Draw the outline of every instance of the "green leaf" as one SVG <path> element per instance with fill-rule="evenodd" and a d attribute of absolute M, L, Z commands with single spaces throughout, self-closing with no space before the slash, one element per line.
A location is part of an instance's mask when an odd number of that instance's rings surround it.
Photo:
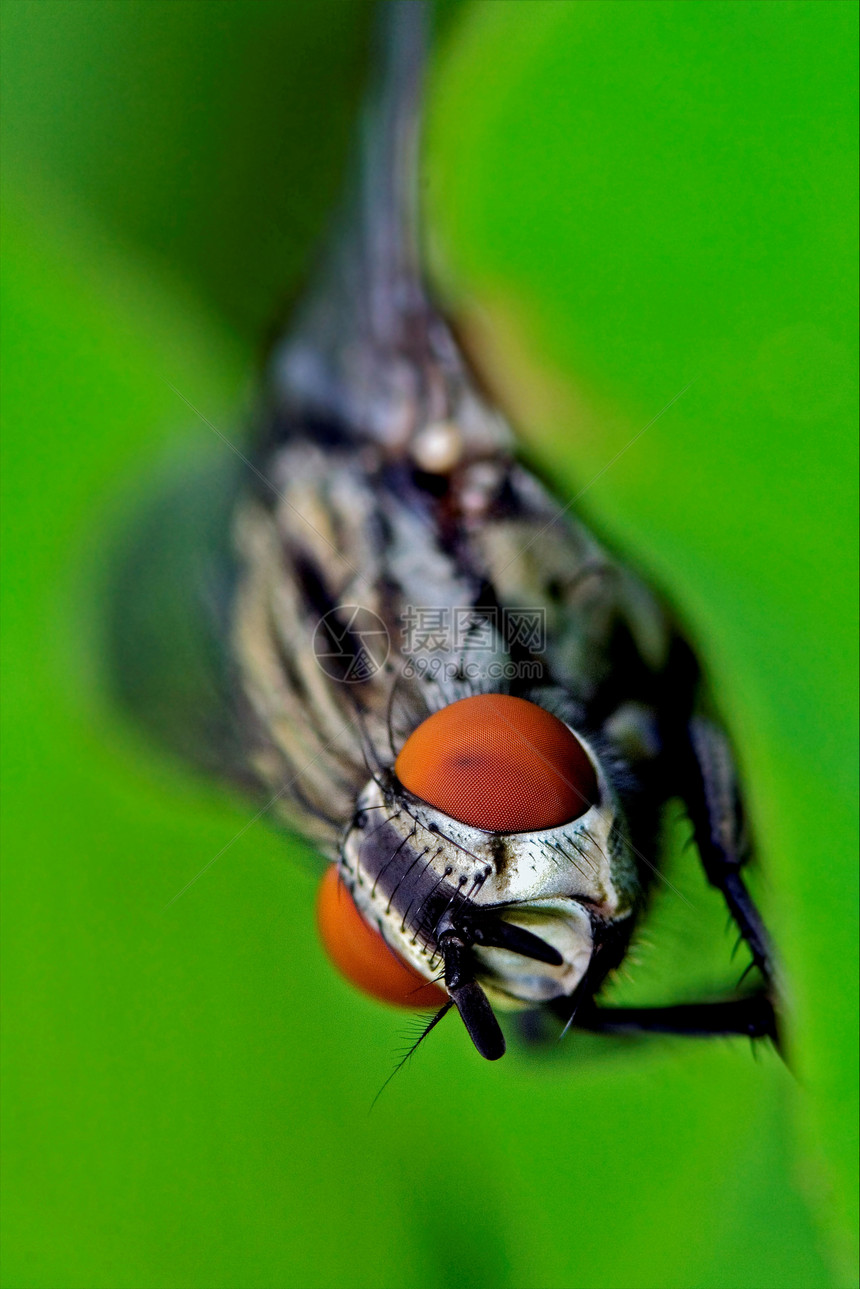
<path fill-rule="evenodd" d="M 659 578 L 699 637 L 743 761 L 761 854 L 764 902 L 785 963 L 794 1078 L 769 1051 L 756 1062 L 743 1042 L 604 1042 L 573 1034 L 548 1055 L 518 1047 L 492 1069 L 445 1023 L 368 1113 L 414 1023 L 358 996 L 333 975 L 316 941 L 308 849 L 269 830 L 248 805 L 162 759 L 112 712 L 103 692 L 99 592 L 110 553 L 164 453 L 211 459 L 213 434 L 170 390 L 170 381 L 227 435 L 238 437 L 258 330 L 292 282 L 330 199 L 354 101 L 363 37 L 355 5 L 20 3 L 5 4 L 4 429 L 4 1273 L 9 1286 L 391 1286 L 820 1287 L 852 1284 L 856 872 L 850 753 L 856 686 L 848 580 L 853 559 L 852 328 L 844 285 L 854 260 L 846 194 L 853 10 L 838 4 L 479 4 L 452 28 L 437 70 L 427 175 L 441 275 L 487 365 L 566 496 L 592 481 L 582 505 L 622 550 Z M 688 858 L 673 857 L 672 879 L 689 903 L 664 895 L 624 990 L 680 989 L 730 955 L 717 905 Z M 628 449 L 629 441 L 695 376 L 697 381 Z"/>

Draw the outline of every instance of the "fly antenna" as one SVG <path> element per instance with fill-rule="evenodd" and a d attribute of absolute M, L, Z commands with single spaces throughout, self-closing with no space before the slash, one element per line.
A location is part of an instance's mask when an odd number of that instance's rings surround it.
<path fill-rule="evenodd" d="M 420 1034 L 394 1068 L 378 1091 L 371 1104 L 369 1114 L 373 1110 L 376 1104 L 389 1084 L 411 1058 L 416 1050 L 454 1005 L 453 1001 L 448 1000 L 435 1014 L 425 1026 Z"/>
<path fill-rule="evenodd" d="M 561 966 L 564 958 L 557 949 L 526 929 L 492 914 L 481 919 L 475 918 L 469 922 L 469 936 L 472 943 L 488 947 L 498 947 L 536 961 L 553 966 Z"/>
<path fill-rule="evenodd" d="M 488 1060 L 496 1060 L 505 1054 L 506 1047 L 504 1036 L 487 997 L 475 979 L 471 951 L 471 941 L 467 933 L 453 924 L 449 914 L 444 914 L 437 927 L 437 943 L 442 954 L 445 968 L 445 985 L 479 1054 Z"/>

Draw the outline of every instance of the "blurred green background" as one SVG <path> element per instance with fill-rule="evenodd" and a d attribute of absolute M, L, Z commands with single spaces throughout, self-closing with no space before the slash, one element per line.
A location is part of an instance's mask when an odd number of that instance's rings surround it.
<path fill-rule="evenodd" d="M 848 3 L 447 3 L 434 61 L 425 188 L 436 276 L 483 365 L 565 499 L 585 487 L 584 513 L 671 595 L 700 641 L 742 760 L 760 852 L 758 892 L 784 961 L 792 1076 L 773 1054 L 739 1041 L 603 1041 L 572 1035 L 545 1055 L 516 1048 L 496 1067 L 481 1062 L 456 1023 L 441 1026 L 370 1114 L 368 1109 L 414 1023 L 354 994 L 327 966 L 312 929 L 315 882 L 307 848 L 255 822 L 248 804 L 166 760 L 109 708 L 102 678 L 100 589 L 111 550 L 165 452 L 213 453 L 212 437 L 165 382 L 236 437 L 265 332 L 300 274 L 338 188 L 362 81 L 369 10 L 365 5 L 178 0 L 5 0 L 3 16 L 4 824 L 4 1285 L 11 1287 L 396 1287 L 785 1289 L 856 1284 L 856 647 L 855 6 Z M 662 893 L 615 996 L 665 1002 L 738 977 L 719 901 L 706 888 L 676 826 L 669 865 L 684 900 Z M 626 446 L 690 381 L 696 381 L 627 451 Z M 230 848 L 168 909 L 166 904 L 228 844 Z"/>

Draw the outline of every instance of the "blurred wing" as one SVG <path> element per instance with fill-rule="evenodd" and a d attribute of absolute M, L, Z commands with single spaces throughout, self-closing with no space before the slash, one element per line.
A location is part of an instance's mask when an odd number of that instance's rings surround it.
<path fill-rule="evenodd" d="M 118 543 L 109 574 L 107 632 L 108 682 L 119 704 L 131 713 L 138 724 L 164 747 L 207 772 L 225 776 L 247 787 L 252 782 L 241 749 L 240 720 L 232 699 L 227 626 L 235 576 L 229 536 L 231 517 L 240 481 L 237 461 L 222 458 L 172 464 L 151 487 L 151 498 L 132 519 Z"/>

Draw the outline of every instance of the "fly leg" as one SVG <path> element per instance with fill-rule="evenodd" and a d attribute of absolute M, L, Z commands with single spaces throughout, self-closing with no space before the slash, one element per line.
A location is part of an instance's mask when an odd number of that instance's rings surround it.
<path fill-rule="evenodd" d="M 704 718 L 694 717 L 686 728 L 678 763 L 680 775 L 679 790 L 692 821 L 696 843 L 707 878 L 722 894 L 730 914 L 767 984 L 772 985 L 772 960 L 766 931 L 760 914 L 745 885 L 742 869 L 749 856 L 743 812 L 731 750 L 726 737 L 718 727 Z"/>
<path fill-rule="evenodd" d="M 769 1038 L 779 1047 L 777 1020 L 773 999 L 772 961 L 766 932 L 760 914 L 745 885 L 742 870 L 749 856 L 743 810 L 730 747 L 722 730 L 704 718 L 695 717 L 684 725 L 683 734 L 673 748 L 675 773 L 672 788 L 682 797 L 690 816 L 701 861 L 709 882 L 721 892 L 731 915 L 752 956 L 753 962 L 764 978 L 765 987 L 749 995 L 713 1001 L 649 1007 L 601 1007 L 584 993 L 570 1018 L 569 1006 L 551 1005 L 551 1009 L 578 1029 L 609 1033 L 660 1033 L 684 1035 L 743 1035 L 752 1039 Z"/>
<path fill-rule="evenodd" d="M 752 1039 L 769 1037 L 778 1045 L 776 1017 L 771 1001 L 762 991 L 748 996 L 717 1001 L 650 1007 L 602 1007 L 590 1002 L 577 1009 L 573 1023 L 577 1028 L 603 1033 L 658 1033 L 708 1036 L 719 1035 L 745 1035 Z"/>

